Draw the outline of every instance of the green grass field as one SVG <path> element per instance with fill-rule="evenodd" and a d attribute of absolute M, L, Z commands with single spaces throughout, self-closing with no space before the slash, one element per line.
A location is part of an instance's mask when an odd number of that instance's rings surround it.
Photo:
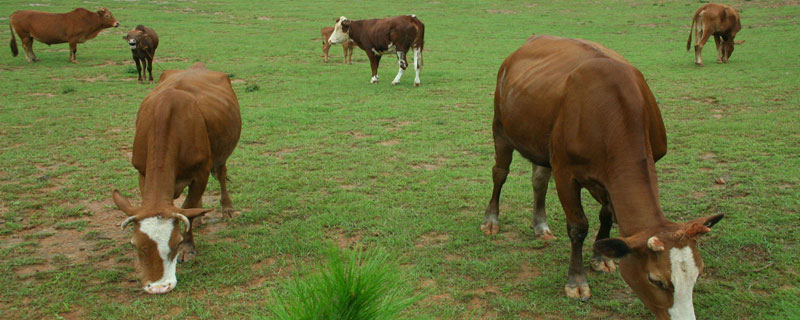
<path fill-rule="evenodd" d="M 648 319 L 650 314 L 618 275 L 587 271 L 593 296 L 587 303 L 571 300 L 564 296 L 569 248 L 563 213 L 552 183 L 547 201 L 549 223 L 558 240 L 546 243 L 534 239 L 529 223 L 532 213 L 531 165 L 517 154 L 501 200 L 501 234 L 490 238 L 478 231 L 490 193 L 494 151 L 491 138 L 492 100 L 497 70 L 503 60 L 533 33 L 590 39 L 617 51 L 643 72 L 659 103 L 668 133 L 669 152 L 657 165 L 662 208 L 671 220 L 680 221 L 723 212 L 727 216 L 699 242 L 707 270 L 694 289 L 694 306 L 699 319 L 800 319 L 800 186 L 800 4 L 796 1 L 731 1 L 741 14 L 743 28 L 735 40 L 743 40 L 727 65 L 716 64 L 713 40 L 704 51 L 705 68 L 696 67 L 685 46 L 692 14 L 703 2 L 671 1 L 438 1 L 399 3 L 392 1 L 120 1 L 95 3 L 41 0 L 36 7 L 26 1 L 8 0 L 0 3 L 0 214 L 0 319 L 71 318 L 270 318 L 274 292 L 291 279 L 312 272 L 330 246 L 378 248 L 394 253 L 402 272 L 415 280 L 416 291 L 430 294 L 402 314 L 409 318 Z M 126 217 L 111 202 L 111 190 L 119 189 L 136 203 L 140 200 L 135 171 L 130 162 L 136 110 L 153 85 L 137 85 L 130 52 L 121 36 L 140 23 L 156 29 L 160 39 L 153 76 L 167 69 L 183 69 L 198 61 L 230 75 L 241 106 L 244 127 L 238 147 L 228 162 L 231 194 L 238 213 L 228 222 L 212 211 L 196 232 L 197 259 L 178 266 L 178 287 L 168 295 L 150 296 L 141 291 L 130 234 L 116 226 Z M 412 88 L 413 72 L 407 72 L 398 86 L 389 85 L 397 70 L 396 60 L 386 56 L 380 69 L 381 83 L 370 86 L 370 66 L 363 51 L 356 49 L 353 66 L 341 64 L 341 46 L 331 48 L 331 63 L 323 63 L 319 30 L 343 14 L 352 19 L 374 18 L 414 13 L 427 25 L 421 88 Z M 63 13 L 82 6 L 94 11 L 100 5 L 108 7 L 122 24 L 77 47 L 78 64 L 68 63 L 68 45 L 33 44 L 41 63 L 28 64 L 22 56 L 10 57 L 8 17 L 15 10 L 32 9 Z M 598 206 L 585 191 L 584 205 L 592 226 L 583 252 L 586 266 L 597 227 Z M 212 179 L 204 197 L 205 207 L 218 207 L 219 185 Z"/>

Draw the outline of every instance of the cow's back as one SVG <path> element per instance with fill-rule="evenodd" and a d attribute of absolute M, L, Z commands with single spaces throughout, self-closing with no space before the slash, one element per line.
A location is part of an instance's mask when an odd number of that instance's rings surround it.
<path fill-rule="evenodd" d="M 43 43 L 50 44 L 55 44 L 68 42 L 70 36 L 77 34 L 88 34 L 96 28 L 96 27 L 87 22 L 93 13 L 83 8 L 77 8 L 70 12 L 66 13 L 53 13 L 31 10 L 16 11 L 10 17 L 10 21 L 14 29 L 31 35 L 37 40 Z"/>
<path fill-rule="evenodd" d="M 617 94 L 609 89 L 616 82 L 625 82 L 624 86 L 633 86 L 634 95 L 639 95 L 642 88 L 637 77 L 642 76 L 624 58 L 612 50 L 590 41 L 549 36 L 535 36 L 528 39 L 525 44 L 506 59 L 499 70 L 495 98 L 495 130 L 500 130 L 522 155 L 539 165 L 550 166 L 552 148 L 564 148 L 563 142 L 553 143 L 554 130 L 577 130 L 573 128 L 555 128 L 558 123 L 576 123 L 575 117 L 590 115 L 606 116 L 622 110 L 590 110 L 596 107 L 592 102 Z M 591 137 L 571 136 L 585 142 L 589 139 L 602 139 L 603 132 L 593 132 Z M 584 71 L 596 67 L 608 69 L 606 74 L 592 74 Z M 663 125 L 656 106 L 657 119 L 653 119 L 653 125 L 660 126 L 663 133 Z M 651 95 L 647 99 L 653 97 L 648 88 L 642 96 Z M 581 130 L 589 130 L 585 122 Z M 590 130 L 606 130 L 603 127 Z M 593 124 L 603 126 L 602 122 Z"/>
<path fill-rule="evenodd" d="M 155 99 L 159 97 L 160 93 L 172 90 L 178 90 L 187 94 L 193 98 L 197 109 L 202 115 L 208 135 L 212 154 L 215 162 L 224 161 L 232 152 L 238 141 L 241 129 L 241 119 L 239 106 L 237 98 L 232 88 L 229 77 L 225 73 L 207 70 L 202 64 L 198 63 L 190 69 L 184 70 L 167 70 L 163 72 L 156 87 L 145 99 L 143 106 L 150 99 Z"/>

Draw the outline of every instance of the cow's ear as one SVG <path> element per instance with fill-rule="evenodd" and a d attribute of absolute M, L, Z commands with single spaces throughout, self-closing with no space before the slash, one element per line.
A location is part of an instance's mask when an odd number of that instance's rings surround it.
<path fill-rule="evenodd" d="M 594 250 L 599 253 L 608 258 L 616 259 L 621 258 L 628 254 L 632 251 L 631 247 L 623 239 L 617 238 L 611 238 L 598 241 L 594 243 Z"/>

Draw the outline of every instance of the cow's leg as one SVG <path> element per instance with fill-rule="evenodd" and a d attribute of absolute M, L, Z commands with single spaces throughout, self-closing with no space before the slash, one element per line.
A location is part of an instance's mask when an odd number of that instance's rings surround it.
<path fill-rule="evenodd" d="M 324 55 L 324 60 L 326 63 L 329 62 L 329 50 L 331 46 L 331 44 L 327 41 L 323 41 L 322 48 Z"/>
<path fill-rule="evenodd" d="M 352 58 L 354 47 L 354 45 L 350 45 L 348 49 L 348 64 L 352 64 Z"/>
<path fill-rule="evenodd" d="M 584 240 L 588 232 L 588 221 L 585 216 L 581 203 L 580 186 L 572 179 L 570 175 L 560 172 L 556 169 L 554 172 L 559 198 L 566 215 L 567 229 L 571 244 L 571 252 L 569 269 L 568 274 L 568 281 L 565 287 L 565 292 L 568 297 L 585 300 L 591 296 L 582 260 L 582 249 Z"/>
<path fill-rule="evenodd" d="M 32 47 L 33 43 L 33 39 L 30 35 L 26 37 L 21 36 L 21 40 L 23 48 L 24 52 L 25 50 L 26 58 L 27 62 L 38 62 L 39 60 L 34 53 Z"/>
<path fill-rule="evenodd" d="M 190 184 L 188 194 L 182 206 L 183 209 L 194 208 L 202 208 L 202 196 L 208 181 L 208 174 L 197 176 Z M 178 250 L 178 261 L 180 262 L 192 260 L 196 254 L 192 232 L 197 224 L 193 223 L 196 217 L 188 218 L 192 227 L 189 231 L 183 234 L 183 240 L 179 246 Z"/>
<path fill-rule="evenodd" d="M 702 34 L 702 36 L 697 38 L 699 39 L 695 47 L 696 60 L 695 61 L 696 65 L 703 66 L 701 54 L 702 54 L 702 50 L 709 37 L 712 35 L 710 30 L 703 30 L 702 32 L 698 33 L 698 35 Z"/>
<path fill-rule="evenodd" d="M 342 45 L 343 49 L 343 64 L 347 64 L 347 56 L 348 48 L 345 41 L 344 43 L 343 41 Z"/>
<path fill-rule="evenodd" d="M 722 58 L 724 53 L 722 44 L 721 39 L 719 35 L 715 34 L 714 37 L 715 42 L 717 51 L 717 62 L 720 63 L 722 62 Z"/>
<path fill-rule="evenodd" d="M 151 56 L 146 58 L 147 64 L 147 70 L 149 74 L 149 83 L 153 85 L 154 81 L 152 74 L 152 66 L 153 60 L 152 55 L 149 55 Z"/>
<path fill-rule="evenodd" d="M 396 85 L 400 80 L 404 72 L 408 65 L 406 58 L 406 52 L 408 51 L 402 51 L 398 50 L 397 52 L 399 68 L 398 72 L 396 76 L 392 82 L 392 85 Z"/>
<path fill-rule="evenodd" d="M 227 168 L 225 164 L 223 164 L 213 169 L 214 176 L 218 181 L 220 185 L 221 192 L 221 196 L 220 201 L 222 209 L 223 216 L 227 218 L 232 218 L 234 211 L 233 205 L 226 186 L 227 180 Z"/>
<path fill-rule="evenodd" d="M 69 43 L 70 53 L 70 62 L 74 63 L 78 63 L 76 55 L 77 51 L 77 42 L 71 42 Z"/>
<path fill-rule="evenodd" d="M 422 53 L 420 48 L 413 48 L 414 56 L 415 78 L 414 82 L 414 86 L 420 86 L 420 75 L 422 64 Z"/>
<path fill-rule="evenodd" d="M 137 73 L 138 71 L 138 83 L 141 84 L 143 83 L 142 68 L 141 63 L 145 63 L 145 61 L 144 61 L 137 56 L 134 56 L 134 60 L 136 65 Z"/>
<path fill-rule="evenodd" d="M 487 235 L 493 235 L 499 233 L 499 200 L 502 187 L 506 180 L 513 157 L 513 148 L 506 138 L 494 132 L 495 158 L 495 164 L 492 170 L 493 188 L 491 199 L 485 211 L 485 217 L 480 229 Z"/>
<path fill-rule="evenodd" d="M 371 52 L 371 50 L 367 50 L 366 52 L 371 64 L 372 76 L 370 82 L 374 84 L 378 83 L 378 68 L 381 57 L 380 55 L 377 55 Z"/>
<path fill-rule="evenodd" d="M 603 204 L 599 214 L 600 226 L 595 242 L 609 238 L 611 229 L 613 222 L 613 212 L 609 203 Z M 603 272 L 612 273 L 615 271 L 616 267 L 614 261 L 595 251 L 592 258 L 591 263 L 594 270 Z"/>
<path fill-rule="evenodd" d="M 531 227 L 534 231 L 536 237 L 546 241 L 555 239 L 546 221 L 545 200 L 552 170 L 549 168 L 533 164 L 532 184 L 533 188 L 534 204 L 534 209 Z"/>

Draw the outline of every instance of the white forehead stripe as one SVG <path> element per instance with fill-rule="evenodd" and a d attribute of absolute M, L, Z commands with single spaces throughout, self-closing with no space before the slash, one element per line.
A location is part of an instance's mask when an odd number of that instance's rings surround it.
<path fill-rule="evenodd" d="M 174 227 L 173 219 L 167 219 L 152 217 L 141 220 L 139 230 L 146 235 L 157 244 L 158 251 L 163 264 L 163 268 L 164 272 L 161 278 L 157 281 L 152 283 L 152 285 L 166 285 L 170 283 L 174 284 L 177 283 L 176 275 L 177 255 L 171 260 L 168 259 L 170 251 L 169 241 Z"/>
<path fill-rule="evenodd" d="M 671 279 L 674 289 L 674 300 L 673 305 L 668 311 L 672 319 L 678 320 L 687 319 L 695 319 L 692 296 L 694 286 L 699 275 L 699 270 L 695 262 L 693 253 L 690 246 L 680 248 L 670 248 L 671 275 Z"/>

